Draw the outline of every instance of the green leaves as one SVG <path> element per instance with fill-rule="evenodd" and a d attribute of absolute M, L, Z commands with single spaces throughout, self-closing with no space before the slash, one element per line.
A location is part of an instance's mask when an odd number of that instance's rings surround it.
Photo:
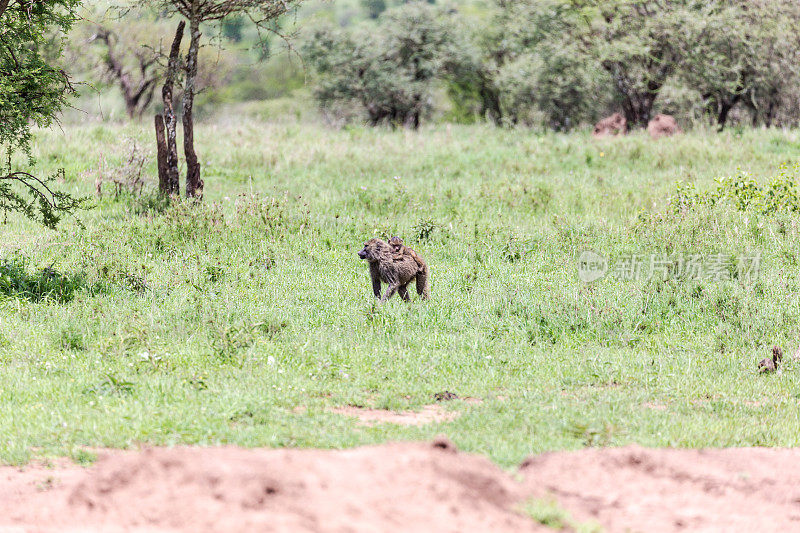
<path fill-rule="evenodd" d="M 0 213 L 17 212 L 51 229 L 55 228 L 64 216 L 87 207 L 89 198 L 83 197 L 77 198 L 52 188 L 53 182 L 59 177 L 63 179 L 63 170 L 49 177 L 39 178 L 29 173 L 21 171 L 10 171 L 6 176 L 0 176 Z"/>
<path fill-rule="evenodd" d="M 317 73 L 318 81 L 315 96 L 323 108 L 342 113 L 354 104 L 361 110 L 372 125 L 383 123 L 416 127 L 431 111 L 435 83 L 456 71 L 465 60 L 464 56 L 469 47 L 459 38 L 457 27 L 450 16 L 437 8 L 421 3 L 413 3 L 400 8 L 389 10 L 380 16 L 378 30 L 345 31 L 329 28 L 318 28 L 307 37 L 303 46 L 304 56 Z"/>
<path fill-rule="evenodd" d="M 766 215 L 772 215 L 780 213 L 795 213 L 800 211 L 800 196 L 797 183 L 797 167 L 793 172 L 785 168 L 765 186 L 759 185 L 757 181 L 746 173 L 740 173 L 735 176 L 722 177 L 715 180 L 717 185 L 716 190 L 698 193 L 693 183 L 676 182 L 676 192 L 669 202 L 674 212 L 686 211 L 700 205 L 712 207 L 721 204 L 731 205 L 739 211 L 757 210 Z"/>
<path fill-rule="evenodd" d="M 40 126 L 49 126 L 73 90 L 66 73 L 52 64 L 53 57 L 61 54 L 61 38 L 58 33 L 68 31 L 76 17 L 74 11 L 78 4 L 77 0 L 50 0 L 33 3 L 30 10 L 18 3 L 13 3 L 0 18 L 2 29 L 0 52 L 0 123 L 4 124 L 0 131 L 0 145 L 6 148 L 26 150 L 30 138 L 28 125 L 32 122 Z"/>
<path fill-rule="evenodd" d="M 74 92 L 67 73 L 53 65 L 53 58 L 60 55 L 62 47 L 59 32 L 66 32 L 74 21 L 78 0 L 49 0 L 35 3 L 12 3 L 0 17 L 0 109 L 0 151 L 6 155 L 6 163 L 0 167 L 0 210 L 5 216 L 9 212 L 18 212 L 48 227 L 54 227 L 64 215 L 84 206 L 85 201 L 50 188 L 56 176 L 39 178 L 28 172 L 13 170 L 12 157 L 15 152 L 26 154 L 30 167 L 35 163 L 30 152 L 30 125 L 49 126 Z"/>

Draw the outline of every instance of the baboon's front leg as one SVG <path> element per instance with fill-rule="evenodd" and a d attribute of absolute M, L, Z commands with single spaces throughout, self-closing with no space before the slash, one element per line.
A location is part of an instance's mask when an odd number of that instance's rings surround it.
<path fill-rule="evenodd" d="M 370 273 L 372 284 L 374 294 L 376 298 L 381 298 L 381 286 L 380 275 L 378 267 L 376 263 L 370 263 Z"/>
<path fill-rule="evenodd" d="M 373 291 L 376 298 L 381 298 L 382 290 L 380 279 L 373 279 L 372 281 Z"/>
<path fill-rule="evenodd" d="M 410 297 L 408 293 L 408 284 L 407 284 L 399 286 L 398 289 L 398 293 L 403 300 L 407 302 L 410 301 Z"/>

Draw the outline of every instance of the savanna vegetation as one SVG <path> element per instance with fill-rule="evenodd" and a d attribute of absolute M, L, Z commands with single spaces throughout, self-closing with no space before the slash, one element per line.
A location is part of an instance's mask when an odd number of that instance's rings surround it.
<path fill-rule="evenodd" d="M 80 216 L 85 228 L 68 222 L 52 233 L 16 217 L 2 228 L 1 339 L 0 458 L 20 463 L 35 453 L 81 454 L 84 446 L 131 446 L 141 442 L 335 447 L 447 433 L 461 448 L 484 453 L 502 464 L 513 465 L 532 451 L 634 442 L 657 446 L 797 445 L 798 370 L 790 355 L 799 342 L 796 170 L 792 165 L 800 153 L 800 137 L 793 131 L 697 132 L 655 142 L 639 132 L 620 139 L 592 140 L 588 134 L 533 134 L 481 125 L 426 128 L 416 132 L 355 127 L 336 131 L 312 124 L 272 124 L 247 119 L 233 124 L 206 124 L 197 132 L 208 183 L 204 205 L 165 205 L 152 194 L 134 195 L 106 184 L 95 208 Z M 762 271 L 757 280 L 603 280 L 587 285 L 577 278 L 577 257 L 586 248 L 611 256 L 629 253 L 763 253 Z M 127 169 L 128 157 L 118 149 L 122 137 L 144 145 L 152 134 L 147 126 L 92 125 L 36 132 L 34 149 L 43 171 L 65 166 L 64 190 L 80 195 L 92 193 L 101 157 L 107 176 Z M 400 234 L 432 265 L 432 300 L 374 304 L 366 266 L 355 255 L 367 237 Z M 454 422 L 411 428 L 388 425 L 364 427 L 327 409 L 350 404 L 393 409 L 418 409 L 443 390 L 484 400 L 478 404 L 455 400 L 443 405 L 464 414 Z M 781 375 L 756 375 L 755 365 L 774 343 L 788 350 Z M 152 191 L 156 172 L 150 157 L 143 173 Z M 787 201 L 769 203 L 770 191 Z"/>
<path fill-rule="evenodd" d="M 631 443 L 678 447 L 798 445 L 800 310 L 798 306 L 798 156 L 795 8 L 787 2 L 416 2 L 368 1 L 304 2 L 285 12 L 273 2 L 209 2 L 230 7 L 201 19 L 181 1 L 120 10 L 104 3 L 52 1 L 30 28 L 18 2 L 0 2 L 0 16 L 15 22 L 2 37 L 15 46 L 0 49 L 0 116 L 11 128 L 0 134 L 5 172 L 50 177 L 48 197 L 66 202 L 61 211 L 26 200 L 24 182 L 0 189 L 0 373 L 0 461 L 20 464 L 39 454 L 90 458 L 87 448 L 178 444 L 336 447 L 447 434 L 461 449 L 483 453 L 502 465 L 514 465 L 533 451 Z M 627 255 L 760 257 L 760 272 L 743 277 L 736 264 L 712 277 L 579 280 L 578 259 L 587 249 L 611 259 Z M 373 298 L 366 265 L 355 255 L 366 239 L 401 235 L 431 266 L 431 300 L 379 304 Z M 459 396 L 440 405 L 461 415 L 452 421 L 415 427 L 364 425 L 330 410 L 345 406 L 419 410 L 446 390 Z M 655 141 L 636 129 L 622 138 L 593 139 L 585 126 L 616 109 L 635 127 L 659 111 L 676 115 L 688 133 Z M 191 146 L 170 161 L 189 181 L 163 194 L 151 118 L 169 112 L 173 103 L 174 146 Z M 777 343 L 787 352 L 779 373 L 757 374 L 756 365 Z M 14 61 L 27 64 L 36 100 L 21 97 Z"/>

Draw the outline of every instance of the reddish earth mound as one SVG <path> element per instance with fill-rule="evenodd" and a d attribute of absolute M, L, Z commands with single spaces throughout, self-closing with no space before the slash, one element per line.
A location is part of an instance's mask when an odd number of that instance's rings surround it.
<path fill-rule="evenodd" d="M 708 532 L 757 531 L 761 532 L 800 531 L 800 449 L 746 448 L 701 450 L 652 449 L 630 446 L 616 449 L 589 449 L 576 452 L 558 452 L 539 455 L 526 460 L 520 468 L 528 493 L 550 492 L 578 520 L 595 519 L 610 531 L 637 531 L 658 532 L 677 531 Z"/>
<path fill-rule="evenodd" d="M 578 522 L 596 520 L 609 531 L 800 531 L 800 449 L 667 450 L 632 447 L 543 454 L 526 460 L 515 479 L 482 457 L 458 452 L 444 441 L 434 444 L 402 443 L 340 451 L 300 450 L 246 450 L 235 448 L 180 448 L 105 452 L 95 466 L 85 469 L 76 466 L 0 468 L 0 531 L 50 532 L 61 531 L 358 531 L 512 532 L 546 530 L 514 510 L 529 498 L 553 498 Z"/>
<path fill-rule="evenodd" d="M 652 138 L 660 138 L 682 133 L 682 131 L 674 117 L 663 114 L 658 114 L 648 123 L 647 130 Z"/>
<path fill-rule="evenodd" d="M 614 113 L 614 114 L 599 121 L 595 126 L 592 135 L 598 138 L 602 137 L 623 135 L 627 133 L 627 122 L 624 116 L 619 113 Z"/>
<path fill-rule="evenodd" d="M 28 484 L 17 487 L 18 495 L 0 501 L 0 532 L 5 526 L 24 526 L 23 531 L 63 531 L 67 526 L 79 531 L 280 531 L 293 532 L 348 531 L 359 532 L 456 531 L 535 531 L 533 522 L 511 510 L 520 497 L 518 485 L 503 471 L 483 457 L 460 453 L 443 441 L 437 445 L 413 443 L 392 444 L 341 451 L 299 450 L 248 450 L 233 448 L 193 448 L 149 449 L 142 452 L 109 452 L 77 479 L 71 467 L 69 479 L 44 492 L 32 482 L 30 472 L 24 474 Z M 38 470 L 40 477 L 59 476 L 59 471 Z M 0 477 L 0 484 L 9 482 L 8 468 Z"/>

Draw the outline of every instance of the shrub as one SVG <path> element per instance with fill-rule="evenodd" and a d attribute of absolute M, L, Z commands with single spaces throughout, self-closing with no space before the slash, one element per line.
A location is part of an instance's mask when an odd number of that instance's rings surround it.
<path fill-rule="evenodd" d="M 371 125 L 385 124 L 416 128 L 431 113 L 434 89 L 438 81 L 445 79 L 461 56 L 458 35 L 453 19 L 436 7 L 421 3 L 413 3 L 386 12 L 380 16 L 378 29 L 354 31 L 319 28 L 305 39 L 304 53 L 317 75 L 317 85 L 314 95 L 323 109 L 336 111 L 356 106 Z"/>

